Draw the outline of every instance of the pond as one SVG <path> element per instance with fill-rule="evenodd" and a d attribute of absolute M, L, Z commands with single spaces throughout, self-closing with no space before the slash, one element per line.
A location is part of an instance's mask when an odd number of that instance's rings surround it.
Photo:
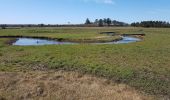
<path fill-rule="evenodd" d="M 25 46 L 38 45 L 49 45 L 56 44 L 54 45 L 65 44 L 76 44 L 72 42 L 63 42 L 52 40 L 42 39 L 28 38 L 17 38 L 17 40 L 13 43 L 12 44 L 12 45 Z"/>
<path fill-rule="evenodd" d="M 125 43 L 129 43 L 141 41 L 141 39 L 139 38 L 127 36 L 122 36 L 123 39 L 118 41 L 114 42 L 114 44 L 120 44 Z"/>
<path fill-rule="evenodd" d="M 52 40 L 42 39 L 27 38 L 17 38 L 17 40 L 13 43 L 12 44 L 12 45 L 25 46 L 41 45 L 55 45 L 70 44 L 78 44 L 80 43 L 68 42 L 64 42 Z M 141 41 L 141 39 L 133 37 L 127 36 L 122 36 L 122 40 L 110 42 L 100 43 L 89 43 L 92 44 L 122 44 L 136 42 Z"/>

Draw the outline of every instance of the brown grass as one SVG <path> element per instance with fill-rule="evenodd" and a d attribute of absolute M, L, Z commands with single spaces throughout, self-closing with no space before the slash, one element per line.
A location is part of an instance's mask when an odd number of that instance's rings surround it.
<path fill-rule="evenodd" d="M 27 73 L 19 72 L 0 72 L 0 100 L 52 100 L 146 100 L 155 99 L 152 97 L 139 92 L 131 87 L 128 86 L 123 84 L 117 84 L 110 81 L 109 80 L 88 75 L 83 75 L 79 73 L 75 72 L 67 72 L 63 71 L 51 72 L 43 72 L 38 71 L 34 72 L 25 72 Z"/>

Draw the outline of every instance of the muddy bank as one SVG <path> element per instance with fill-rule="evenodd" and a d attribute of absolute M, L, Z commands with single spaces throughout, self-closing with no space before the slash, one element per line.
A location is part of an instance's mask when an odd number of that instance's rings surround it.
<path fill-rule="evenodd" d="M 124 36 L 145 36 L 147 35 L 142 33 L 140 34 L 121 34 Z"/>
<path fill-rule="evenodd" d="M 0 38 L 27 38 L 40 39 L 52 40 L 63 41 L 65 40 L 62 38 L 52 38 L 48 37 L 36 36 L 27 36 L 17 35 L 15 36 L 0 36 Z"/>
<path fill-rule="evenodd" d="M 155 99 L 152 97 L 139 92 L 133 88 L 123 84 L 112 83 L 112 82 L 106 79 L 102 78 L 97 78 L 93 76 L 88 75 L 84 75 L 76 72 L 64 72 L 66 71 L 48 72 L 37 71 L 35 72 L 28 72 L 24 73 L 20 72 L 0 72 L 0 99 L 9 100 L 28 100 L 32 99 L 57 100 L 150 100 Z"/>

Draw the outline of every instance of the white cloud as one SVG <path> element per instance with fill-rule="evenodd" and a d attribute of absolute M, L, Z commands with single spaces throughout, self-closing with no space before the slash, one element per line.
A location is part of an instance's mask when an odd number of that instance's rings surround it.
<path fill-rule="evenodd" d="M 94 2 L 99 3 L 110 4 L 114 4 L 116 3 L 112 0 L 82 0 L 85 2 Z"/>

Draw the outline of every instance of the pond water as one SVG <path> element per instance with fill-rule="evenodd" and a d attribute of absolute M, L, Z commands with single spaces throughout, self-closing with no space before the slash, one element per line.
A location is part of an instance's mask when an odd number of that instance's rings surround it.
<path fill-rule="evenodd" d="M 123 39 L 119 41 L 114 42 L 114 44 L 129 43 L 141 41 L 141 39 L 133 37 L 127 36 L 122 36 Z"/>
<path fill-rule="evenodd" d="M 122 40 L 110 42 L 102 43 L 94 43 L 97 44 L 124 44 L 136 42 L 141 41 L 141 39 L 135 37 L 127 36 L 122 36 Z"/>
<path fill-rule="evenodd" d="M 17 41 L 12 44 L 13 45 L 24 46 L 39 45 L 50 45 L 55 44 L 53 45 L 68 44 L 77 44 L 79 43 L 67 42 L 63 42 L 52 40 L 39 39 L 27 38 L 18 38 Z M 133 37 L 127 36 L 122 36 L 122 40 L 110 42 L 100 43 L 90 43 L 93 44 L 119 44 L 130 43 L 134 42 L 141 41 L 141 39 Z"/>
<path fill-rule="evenodd" d="M 41 39 L 27 38 L 18 38 L 17 41 L 12 44 L 13 45 L 24 46 L 37 45 L 48 45 L 57 44 L 55 45 L 64 44 L 74 44 L 76 43 L 68 42 L 62 42 L 53 40 Z"/>

